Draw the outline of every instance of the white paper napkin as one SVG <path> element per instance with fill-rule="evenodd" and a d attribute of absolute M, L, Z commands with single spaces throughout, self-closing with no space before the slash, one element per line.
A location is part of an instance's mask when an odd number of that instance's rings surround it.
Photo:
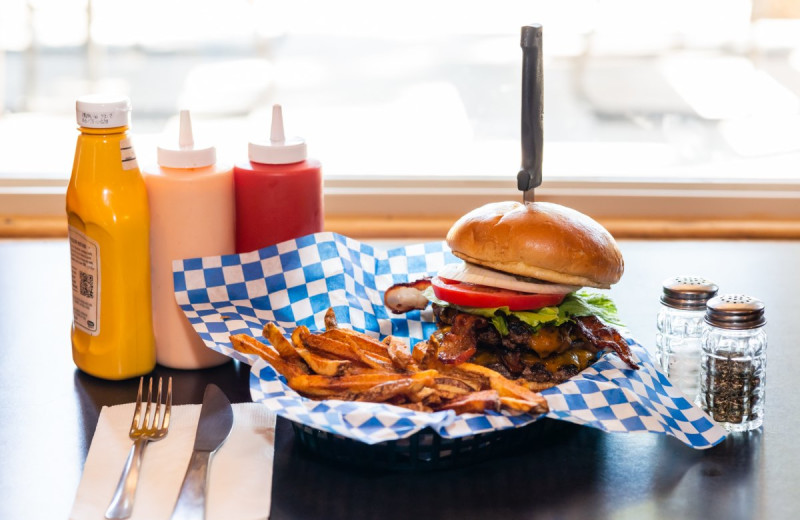
<path fill-rule="evenodd" d="M 227 440 L 211 459 L 207 501 L 207 520 L 252 520 L 268 518 L 270 509 L 275 427 L 275 415 L 264 406 L 256 403 L 233 404 L 234 424 Z M 145 450 L 133 512 L 131 519 L 167 520 L 172 513 L 191 454 L 200 412 L 200 405 L 173 406 L 169 433 L 163 440 L 148 443 Z M 102 520 L 114 492 L 132 443 L 128 434 L 135 404 L 130 403 L 111 407 L 103 407 L 87 457 L 71 514 L 70 520 Z"/>

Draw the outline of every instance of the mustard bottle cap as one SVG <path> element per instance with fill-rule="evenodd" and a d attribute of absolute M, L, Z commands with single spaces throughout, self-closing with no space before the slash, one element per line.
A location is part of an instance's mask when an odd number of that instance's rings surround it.
<path fill-rule="evenodd" d="M 76 101 L 76 119 L 79 126 L 90 128 L 112 128 L 125 126 L 129 126 L 129 114 L 131 109 L 130 100 L 124 96 L 104 94 L 90 94 L 79 97 Z"/>
<path fill-rule="evenodd" d="M 216 161 L 216 150 L 214 146 L 197 146 L 194 141 L 190 115 L 189 110 L 180 110 L 180 120 L 179 135 L 177 146 L 168 146 L 166 145 L 157 147 L 157 161 L 160 166 L 172 168 L 200 168 L 213 165 Z"/>

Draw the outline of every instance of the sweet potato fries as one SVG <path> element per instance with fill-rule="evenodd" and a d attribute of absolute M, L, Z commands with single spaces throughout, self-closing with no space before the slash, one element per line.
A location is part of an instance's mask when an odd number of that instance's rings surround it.
<path fill-rule="evenodd" d="M 338 326 L 333 310 L 329 309 L 325 317 L 326 331 L 315 334 L 301 325 L 287 339 L 276 325 L 268 323 L 262 331 L 267 343 L 246 334 L 232 335 L 230 339 L 236 350 L 248 354 L 257 354 L 271 364 L 274 369 L 285 377 L 290 388 L 311 399 L 332 399 L 388 403 L 420 411 L 453 410 L 457 413 L 478 413 L 505 409 L 537 414 L 548 412 L 547 404 L 542 395 L 520 385 L 485 367 L 466 362 L 455 365 L 444 365 L 438 359 L 436 342 L 417 343 L 412 353 L 404 342 L 391 336 L 379 341 L 369 336 Z"/>

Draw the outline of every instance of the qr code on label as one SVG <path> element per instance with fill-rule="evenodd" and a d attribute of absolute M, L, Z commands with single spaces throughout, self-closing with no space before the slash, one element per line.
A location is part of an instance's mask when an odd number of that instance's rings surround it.
<path fill-rule="evenodd" d="M 94 298 L 94 276 L 95 275 L 81 271 L 79 272 L 80 278 L 80 295 L 87 298 Z"/>

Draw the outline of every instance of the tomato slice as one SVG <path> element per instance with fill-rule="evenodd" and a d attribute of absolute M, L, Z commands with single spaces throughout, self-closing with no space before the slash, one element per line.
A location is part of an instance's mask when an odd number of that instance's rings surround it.
<path fill-rule="evenodd" d="M 480 307 L 484 308 L 507 307 L 513 311 L 535 310 L 544 307 L 558 305 L 564 300 L 566 294 L 549 294 L 527 293 L 505 289 L 468 283 L 437 277 L 431 279 L 433 291 L 436 297 L 451 304 L 468 307 Z"/>

